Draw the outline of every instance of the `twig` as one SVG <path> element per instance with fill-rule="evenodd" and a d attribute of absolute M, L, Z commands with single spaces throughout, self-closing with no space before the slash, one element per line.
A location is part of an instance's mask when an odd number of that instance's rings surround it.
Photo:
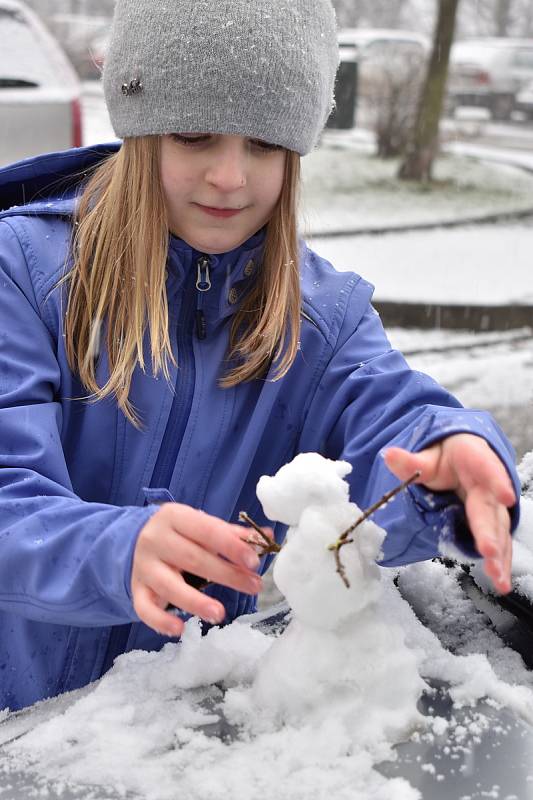
<path fill-rule="evenodd" d="M 347 588 L 350 588 L 350 584 L 346 576 L 345 570 L 340 558 L 340 549 L 347 544 L 353 543 L 354 539 L 348 538 L 353 531 L 374 513 L 393 499 L 398 494 L 403 491 L 420 477 L 420 471 L 417 471 L 408 479 L 384 495 L 375 503 L 363 512 L 358 518 L 352 526 L 342 533 L 338 540 L 327 548 L 331 551 L 334 551 L 337 571 Z"/>
<path fill-rule="evenodd" d="M 267 536 L 257 523 L 245 512 L 241 511 L 239 515 L 239 520 L 253 528 L 260 537 L 261 541 L 254 539 L 246 539 L 246 543 L 259 547 L 261 551 L 259 555 L 263 556 L 264 555 L 274 553 L 279 553 L 281 550 L 281 546 Z"/>

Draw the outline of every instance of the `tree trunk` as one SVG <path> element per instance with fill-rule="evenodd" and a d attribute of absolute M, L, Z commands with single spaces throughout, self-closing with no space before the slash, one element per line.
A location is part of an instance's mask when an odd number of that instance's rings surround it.
<path fill-rule="evenodd" d="M 503 37 L 507 36 L 509 32 L 509 28 L 511 21 L 511 0 L 496 0 L 495 15 L 495 23 L 496 35 Z"/>
<path fill-rule="evenodd" d="M 450 51 L 454 36 L 459 0 L 439 0 L 438 16 L 434 35 L 433 46 L 427 74 L 420 97 L 414 129 L 407 150 L 406 157 L 399 170 L 399 178 L 406 180 L 430 181 L 433 162 L 437 154 L 439 142 L 439 127 L 442 111 L 448 71 Z"/>

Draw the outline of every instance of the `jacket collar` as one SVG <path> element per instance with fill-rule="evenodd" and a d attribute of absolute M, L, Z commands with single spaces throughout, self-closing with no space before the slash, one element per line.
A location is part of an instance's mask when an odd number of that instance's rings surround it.
<path fill-rule="evenodd" d="M 210 262 L 209 266 L 212 288 L 202 296 L 204 306 L 212 309 L 220 319 L 233 314 L 238 307 L 239 302 L 261 265 L 266 231 L 264 227 L 239 247 L 226 253 L 207 256 Z M 167 284 L 169 295 L 173 295 L 180 290 L 187 281 L 196 281 L 196 264 L 205 254 L 198 251 L 181 239 L 171 236 L 169 242 L 169 257 L 168 261 L 169 277 Z"/>

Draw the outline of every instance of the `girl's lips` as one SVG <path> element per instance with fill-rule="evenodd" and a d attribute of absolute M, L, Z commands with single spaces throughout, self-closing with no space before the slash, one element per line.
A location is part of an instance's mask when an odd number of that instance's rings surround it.
<path fill-rule="evenodd" d="M 240 213 L 244 209 L 225 209 L 209 207 L 196 203 L 199 208 L 206 213 L 212 216 L 224 218 L 232 217 Z"/>

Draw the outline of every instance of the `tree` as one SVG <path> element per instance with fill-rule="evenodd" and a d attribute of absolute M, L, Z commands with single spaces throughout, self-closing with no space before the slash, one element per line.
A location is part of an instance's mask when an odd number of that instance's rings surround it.
<path fill-rule="evenodd" d="M 438 14 L 429 66 L 419 101 L 414 128 L 407 149 L 406 156 L 399 170 L 399 178 L 407 180 L 430 181 L 431 177 L 433 162 L 437 154 L 439 141 L 439 128 L 442 111 L 448 71 L 450 52 L 454 36 L 459 0 L 439 0 Z"/>
<path fill-rule="evenodd" d="M 511 0 L 496 0 L 495 13 L 495 20 L 496 36 L 508 36 L 511 22 Z"/>

